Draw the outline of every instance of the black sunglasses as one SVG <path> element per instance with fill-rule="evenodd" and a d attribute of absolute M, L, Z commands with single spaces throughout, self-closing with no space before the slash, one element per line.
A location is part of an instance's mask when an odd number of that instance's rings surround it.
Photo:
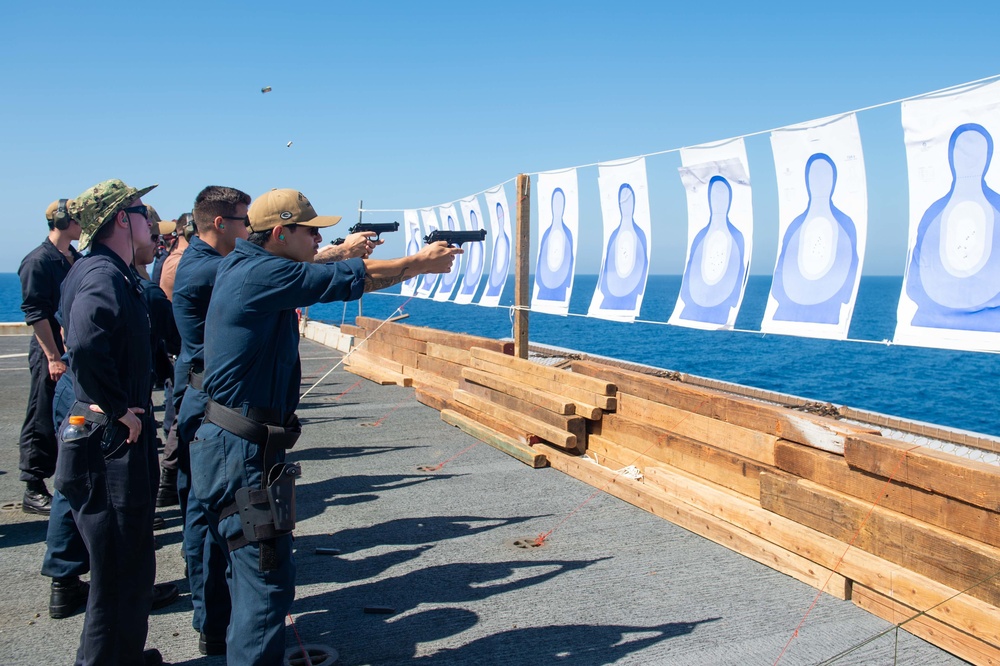
<path fill-rule="evenodd" d="M 219 216 L 223 219 L 230 220 L 239 221 L 243 222 L 246 228 L 250 228 L 251 224 L 250 221 L 249 216 L 238 217 L 232 216 Z"/>
<path fill-rule="evenodd" d="M 309 235 L 314 236 L 320 235 L 320 228 L 316 227 L 295 224 L 285 225 L 284 226 L 285 229 L 295 229 L 300 227 L 304 228 L 308 230 Z"/>
<path fill-rule="evenodd" d="M 145 205 L 137 205 L 139 206 L 128 207 L 122 210 L 127 214 L 136 213 L 141 215 L 148 220 L 149 216 L 148 211 L 148 207 Z"/>

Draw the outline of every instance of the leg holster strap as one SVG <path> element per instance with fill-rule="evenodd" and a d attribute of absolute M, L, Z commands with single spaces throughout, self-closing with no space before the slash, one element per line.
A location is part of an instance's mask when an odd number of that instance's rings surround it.
<path fill-rule="evenodd" d="M 302 474 L 299 465 L 295 463 L 279 463 L 270 468 L 267 478 L 267 488 L 261 490 L 244 487 L 236 490 L 234 502 L 221 511 L 220 520 L 239 514 L 243 534 L 228 539 L 229 551 L 234 551 L 250 543 L 261 543 L 289 533 L 295 528 L 295 480 Z"/>

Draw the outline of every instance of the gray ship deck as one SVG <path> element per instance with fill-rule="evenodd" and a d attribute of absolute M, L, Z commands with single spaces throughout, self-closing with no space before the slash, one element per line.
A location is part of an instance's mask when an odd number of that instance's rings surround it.
<path fill-rule="evenodd" d="M 441 421 L 437 412 L 414 401 L 412 388 L 380 387 L 338 369 L 305 399 L 299 411 L 306 432 L 290 456 L 303 464 L 296 547 L 298 589 L 292 613 L 303 642 L 329 645 L 340 652 L 339 664 L 453 663 L 458 664 L 735 664 L 956 664 L 962 661 L 844 601 L 820 595 L 812 588 L 549 468 L 534 470 Z M 0 664 L 49 664 L 73 662 L 83 616 L 54 621 L 47 616 L 48 580 L 39 574 L 47 521 L 6 507 L 0 517 Z M 169 527 L 158 534 L 158 582 L 175 581 L 183 592 L 179 602 L 152 615 L 147 646 L 159 648 L 169 664 L 223 665 L 224 658 L 199 656 L 180 550 L 180 520 L 176 507 L 161 511 Z M 24 487 L 17 479 L 17 442 L 28 387 L 27 336 L 0 337 L 0 431 L 6 444 L 0 451 L 0 502 L 18 502 Z M 341 353 L 304 340 L 301 349 L 306 387 L 333 366 Z M 554 529 L 541 548 L 521 548 L 514 544 Z M 365 614 L 365 606 L 388 606 L 392 614 Z M 339 549 L 337 556 L 315 554 L 320 546 Z M 295 633 L 287 630 L 287 646 L 296 645 Z M 883 631 L 887 633 L 844 655 Z"/>

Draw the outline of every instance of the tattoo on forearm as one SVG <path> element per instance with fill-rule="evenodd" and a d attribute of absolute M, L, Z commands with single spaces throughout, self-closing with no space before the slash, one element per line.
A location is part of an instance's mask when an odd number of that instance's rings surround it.
<path fill-rule="evenodd" d="M 383 289 L 393 286 L 402 282 L 407 279 L 406 270 L 404 269 L 395 275 L 376 278 L 366 272 L 364 290 L 365 293 Z"/>

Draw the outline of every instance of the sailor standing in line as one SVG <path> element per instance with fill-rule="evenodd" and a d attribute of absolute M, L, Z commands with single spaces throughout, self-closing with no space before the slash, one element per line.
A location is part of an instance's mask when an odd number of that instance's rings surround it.
<path fill-rule="evenodd" d="M 29 347 L 30 388 L 25 418 L 19 441 L 19 458 L 20 480 L 27 483 L 21 510 L 26 513 L 48 515 L 51 507 L 51 496 L 43 480 L 52 476 L 55 470 L 57 450 L 56 434 L 52 426 L 52 401 L 56 383 L 67 368 L 61 359 L 65 351 L 60 326 L 55 317 L 59 304 L 61 284 L 74 263 L 80 256 L 70 243 L 80 238 L 80 225 L 70 212 L 73 201 L 61 198 L 48 206 L 45 214 L 49 231 L 46 240 L 22 260 L 18 272 L 22 288 L 22 310 L 27 324 L 34 329 Z"/>
<path fill-rule="evenodd" d="M 459 250 L 441 242 L 425 246 L 419 253 L 398 259 L 382 261 L 355 259 L 328 264 L 313 263 L 321 237 L 319 229 L 337 223 L 341 217 L 320 217 L 300 191 L 275 189 L 258 198 L 249 209 L 249 240 L 237 240 L 234 251 L 220 262 L 205 326 L 205 371 L 203 389 L 209 397 L 204 421 L 190 447 L 193 492 L 207 507 L 213 537 L 229 549 L 232 616 L 227 635 L 227 663 L 236 666 L 280 664 L 284 650 L 284 622 L 294 597 L 295 566 L 292 556 L 293 517 L 289 504 L 299 466 L 285 463 L 285 451 L 293 446 L 300 432 L 296 411 L 302 371 L 298 351 L 299 333 L 295 309 L 321 302 L 355 300 L 365 292 L 385 288 L 422 273 L 448 273 Z M 241 526 L 241 506 L 250 525 Z"/>
<path fill-rule="evenodd" d="M 153 428 L 151 409 L 151 354 L 149 313 L 131 264 L 152 241 L 147 209 L 140 198 L 156 186 L 137 190 L 116 179 L 94 185 L 76 198 L 75 214 L 80 221 L 82 250 L 94 242 L 89 256 L 76 263 L 65 280 L 60 308 L 66 329 L 70 372 L 74 381 L 76 400 L 69 415 L 84 416 L 87 422 L 77 433 L 66 427 L 60 435 L 55 484 L 70 503 L 72 514 L 89 552 L 91 569 L 90 590 L 76 666 L 124 664 L 159 664 L 163 662 L 158 650 L 144 650 L 155 575 L 155 559 L 152 527 L 155 474 L 149 449 L 153 438 L 142 436 L 143 430 Z"/>

